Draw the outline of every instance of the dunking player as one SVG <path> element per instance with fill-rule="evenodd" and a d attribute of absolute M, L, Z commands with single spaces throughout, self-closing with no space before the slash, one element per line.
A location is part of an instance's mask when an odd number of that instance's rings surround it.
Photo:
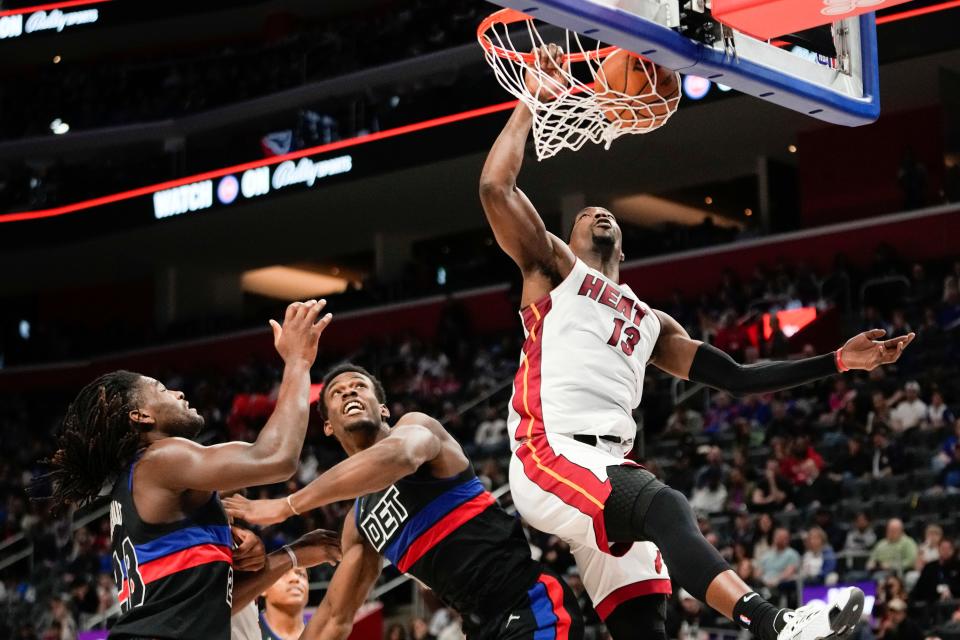
<path fill-rule="evenodd" d="M 282 327 L 272 320 L 275 345 L 285 364 L 276 408 L 254 444 L 233 442 L 205 448 L 187 439 L 197 434 L 205 422 L 195 409 L 191 409 L 182 392 L 171 390 L 155 379 L 125 371 L 108 373 L 84 387 L 67 410 L 55 453 L 50 461 L 54 509 L 61 510 L 69 504 L 80 506 L 96 498 L 105 484 L 113 481 L 110 513 L 114 571 L 122 612 L 110 633 L 115 638 L 229 639 L 234 581 L 230 529 L 217 492 L 286 480 L 295 472 L 308 423 L 310 368 L 316 357 L 319 337 L 332 318 L 329 314 L 318 320 L 325 303 L 312 301 L 289 305 Z M 332 561 L 340 557 L 336 539 L 319 540 L 321 555 Z M 253 577 L 264 580 L 284 565 L 274 562 Z"/>
<path fill-rule="evenodd" d="M 895 361 L 914 335 L 877 343 L 881 329 L 859 334 L 834 353 L 803 360 L 742 366 L 714 347 L 691 339 L 673 318 L 644 304 L 628 286 L 619 283 L 619 265 L 623 259 L 620 228 L 609 210 L 589 206 L 577 215 L 567 244 L 548 232 L 534 207 L 517 185 L 532 115 L 522 104 L 517 107 L 490 152 L 481 176 L 480 193 L 484 211 L 502 249 L 518 264 L 523 276 L 522 313 L 526 338 L 510 407 L 514 454 L 510 466 L 510 484 L 515 505 L 533 526 L 568 540 L 589 593 L 616 640 L 633 637 L 639 625 L 664 637 L 662 595 L 669 590 L 657 551 L 681 587 L 764 640 L 808 640 L 848 634 L 859 617 L 864 595 L 858 590 L 847 590 L 836 608 L 806 606 L 795 612 L 775 609 L 741 581 L 700 533 L 684 495 L 657 481 L 651 473 L 623 459 L 632 446 L 636 427 L 630 412 L 640 403 L 645 365 L 652 364 L 670 374 L 738 394 L 775 391 L 853 369 L 869 369 Z M 557 83 L 564 82 L 552 61 L 562 52 L 554 44 L 539 51 L 541 66 Z M 533 94 L 546 84 L 529 73 L 525 81 Z"/>
<path fill-rule="evenodd" d="M 326 374 L 319 408 L 325 420 L 325 432 L 337 439 L 350 457 L 285 499 L 251 501 L 238 495 L 223 501 L 229 514 L 255 524 L 268 524 L 337 501 L 359 497 L 345 523 L 342 536 L 343 560 L 337 569 L 325 597 L 302 637 L 306 639 L 341 640 L 349 636 L 355 615 L 381 571 L 381 556 L 387 557 L 396 568 L 417 578 L 462 615 L 467 637 L 485 639 L 576 640 L 583 637 L 583 624 L 574 593 L 562 580 L 531 559 L 529 545 L 516 518 L 507 515 L 481 485 L 460 446 L 435 419 L 421 413 L 407 413 L 390 429 L 384 389 L 375 377 L 356 365 L 342 365 Z"/>

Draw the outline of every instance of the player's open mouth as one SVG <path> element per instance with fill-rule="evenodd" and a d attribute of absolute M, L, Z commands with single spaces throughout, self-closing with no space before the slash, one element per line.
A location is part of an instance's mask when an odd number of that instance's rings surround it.
<path fill-rule="evenodd" d="M 354 415 L 363 411 L 363 405 L 360 401 L 356 400 L 352 400 L 344 405 L 343 412 L 344 415 Z"/>
<path fill-rule="evenodd" d="M 303 596 L 305 592 L 302 588 L 298 587 L 292 587 L 287 591 L 290 593 L 299 597 Z"/>

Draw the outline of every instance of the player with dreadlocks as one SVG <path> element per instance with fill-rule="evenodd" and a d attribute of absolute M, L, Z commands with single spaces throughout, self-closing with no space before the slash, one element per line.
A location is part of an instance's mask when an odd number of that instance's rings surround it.
<path fill-rule="evenodd" d="M 111 632 L 111 638 L 229 639 L 233 589 L 231 532 L 217 492 L 284 481 L 295 473 L 308 424 L 310 369 L 317 355 L 319 337 L 333 317 L 329 314 L 320 317 L 325 301 L 290 304 L 282 326 L 271 319 L 274 343 L 285 364 L 275 409 L 255 443 L 233 442 L 205 447 L 188 440 L 202 429 L 205 420 L 186 401 L 182 392 L 168 389 L 158 380 L 125 370 L 106 374 L 84 387 L 67 411 L 54 455 L 48 460 L 54 510 L 87 504 L 112 482 L 110 514 L 114 571 L 122 612 Z M 335 536 L 312 540 L 326 560 L 340 559 Z M 282 565 L 272 562 L 273 570 L 252 575 L 265 586 L 277 578 Z M 287 550 L 292 565 L 298 564 L 296 549 Z"/>

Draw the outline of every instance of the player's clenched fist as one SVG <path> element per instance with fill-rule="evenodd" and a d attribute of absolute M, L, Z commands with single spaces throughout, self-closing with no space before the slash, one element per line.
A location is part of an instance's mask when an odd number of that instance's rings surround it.
<path fill-rule="evenodd" d="M 274 320 L 269 321 L 273 331 L 275 348 L 286 364 L 299 360 L 311 367 L 316 358 L 319 337 L 332 320 L 332 314 L 320 315 L 326 305 L 326 300 L 310 300 L 306 302 L 293 302 L 287 308 L 282 326 Z"/>

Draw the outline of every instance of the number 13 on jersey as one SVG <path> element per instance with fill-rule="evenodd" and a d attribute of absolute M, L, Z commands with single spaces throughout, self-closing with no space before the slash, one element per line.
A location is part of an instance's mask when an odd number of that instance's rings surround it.
<path fill-rule="evenodd" d="M 626 319 L 622 318 L 614 318 L 614 331 L 606 344 L 616 347 L 618 344 L 620 348 L 628 357 L 632 355 L 641 337 L 640 330 L 632 324 L 628 324 Z"/>

